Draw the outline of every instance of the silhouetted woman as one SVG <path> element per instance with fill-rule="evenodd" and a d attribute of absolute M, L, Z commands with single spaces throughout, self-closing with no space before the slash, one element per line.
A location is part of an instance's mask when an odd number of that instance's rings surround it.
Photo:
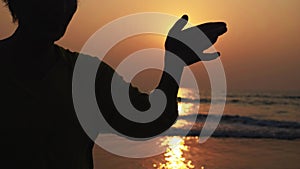
<path fill-rule="evenodd" d="M 76 116 L 72 99 L 72 76 L 74 67 L 78 54 L 53 44 L 63 36 L 70 21 L 77 8 L 77 0 L 4 0 L 10 11 L 14 22 L 18 22 L 18 28 L 12 36 L 0 41 L 1 71 L 1 106 L 0 131 L 1 138 L 0 145 L 0 167 L 4 169 L 26 168 L 35 169 L 93 169 L 92 149 L 94 144 L 93 138 L 88 137 L 82 128 Z M 177 110 L 177 99 L 178 86 L 175 80 L 164 72 L 157 88 L 165 92 L 168 99 L 165 112 L 156 120 L 147 124 L 134 123 L 120 116 L 111 99 L 110 84 L 114 70 L 102 61 L 98 71 L 99 76 L 96 80 L 96 90 L 97 100 L 102 113 L 111 126 L 122 134 L 132 137 L 143 138 L 154 136 L 161 133 L 167 129 L 175 122 L 178 115 Z M 189 48 L 172 38 L 168 37 L 166 43 L 166 49 L 176 54 L 189 65 L 200 61 Z M 197 26 L 204 31 L 213 44 L 217 41 L 218 36 L 226 32 L 226 25 L 222 23 L 215 23 Z M 150 107 L 147 94 L 141 93 L 135 88 L 131 86 L 130 91 L 131 100 L 136 108 L 140 110 L 146 110 Z M 174 25 L 171 31 L 180 34 L 187 21 L 186 15 Z M 175 67 L 179 72 L 183 71 L 183 66 L 168 63 L 172 58 L 165 59 L 165 67 Z M 207 54 L 207 61 L 219 57 L 215 54 Z"/>

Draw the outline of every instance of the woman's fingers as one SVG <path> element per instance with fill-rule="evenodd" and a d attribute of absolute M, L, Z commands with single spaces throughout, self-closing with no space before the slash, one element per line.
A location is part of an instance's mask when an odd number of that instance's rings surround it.
<path fill-rule="evenodd" d="M 223 34 L 228 31 L 227 30 L 226 23 L 222 22 L 212 22 L 208 23 L 205 23 L 197 26 L 197 28 L 199 28 L 203 33 L 207 35 L 216 34 L 219 36 Z"/>
<path fill-rule="evenodd" d="M 173 26 L 170 30 L 169 33 L 170 34 L 174 36 L 175 35 L 178 33 L 180 33 L 184 27 L 188 22 L 188 17 L 187 15 L 183 15 Z"/>

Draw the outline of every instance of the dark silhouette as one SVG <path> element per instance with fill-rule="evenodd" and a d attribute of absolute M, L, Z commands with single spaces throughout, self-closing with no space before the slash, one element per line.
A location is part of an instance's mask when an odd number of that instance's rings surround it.
<path fill-rule="evenodd" d="M 3 0 L 8 6 L 14 21 L 18 23 L 18 28 L 12 36 L 0 41 L 1 69 L 1 106 L 0 131 L 1 136 L 0 147 L 0 167 L 7 169 L 23 168 L 38 169 L 89 169 L 93 168 L 92 154 L 93 138 L 89 138 L 82 128 L 77 118 L 72 101 L 72 73 L 78 54 L 53 44 L 63 36 L 70 21 L 77 8 L 77 0 Z M 110 83 L 114 70 L 106 64 L 102 62 L 97 73 L 102 74 L 96 81 L 96 93 L 99 106 L 106 119 L 114 129 L 127 136 L 143 138 L 154 136 L 166 130 L 175 122 L 178 115 L 177 110 L 177 98 L 178 86 L 173 77 L 164 72 L 157 88 L 164 91 L 168 99 L 166 110 L 158 119 L 150 123 L 142 124 L 131 122 L 120 116 L 113 104 L 110 92 Z M 178 55 L 189 65 L 201 60 L 184 44 L 173 38 L 168 37 L 166 43 L 166 49 Z M 226 25 L 222 23 L 211 23 L 198 26 L 214 44 L 220 35 L 226 32 Z M 147 94 L 140 93 L 138 89 L 131 86 L 130 97 L 135 107 L 140 110 L 146 110 L 150 107 Z M 188 19 L 185 14 L 174 26 L 171 30 L 180 33 Z M 175 66 L 181 73 L 184 66 L 170 65 L 169 61 L 173 58 L 166 58 L 165 66 Z M 216 54 L 207 54 L 207 61 L 216 58 Z"/>

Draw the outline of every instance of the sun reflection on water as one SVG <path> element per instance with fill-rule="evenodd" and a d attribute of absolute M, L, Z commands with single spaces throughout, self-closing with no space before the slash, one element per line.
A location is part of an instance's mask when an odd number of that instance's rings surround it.
<path fill-rule="evenodd" d="M 189 149 L 189 147 L 185 145 L 185 141 L 184 138 L 176 136 L 174 137 L 167 137 L 165 141 L 162 144 L 162 146 L 167 146 L 166 151 L 164 154 L 165 159 L 165 163 L 153 164 L 153 167 L 159 169 L 192 169 L 196 167 L 193 165 L 191 160 L 187 160 L 184 156 L 184 152 L 188 151 Z"/>
<path fill-rule="evenodd" d="M 182 117 L 189 115 L 196 115 L 194 114 L 193 113 L 193 112 L 197 112 L 198 110 L 199 105 L 198 107 L 198 105 L 194 105 L 189 103 L 178 103 L 178 112 L 180 117 Z M 190 129 L 190 127 L 192 127 L 194 123 L 192 122 L 190 122 L 185 119 L 181 119 L 179 118 L 176 122 L 172 127 L 173 128 L 184 129 L 182 128 Z"/>
<path fill-rule="evenodd" d="M 185 103 L 179 102 L 178 105 L 178 111 L 179 115 L 187 115 L 195 113 L 194 111 L 198 112 L 197 111 L 198 107 L 199 109 L 199 106 L 191 103 Z"/>
<path fill-rule="evenodd" d="M 164 137 L 162 141 L 161 146 L 166 147 L 166 150 L 164 154 L 164 162 L 158 163 L 157 162 L 153 164 L 153 167 L 157 169 L 195 169 L 196 167 L 191 160 L 187 159 L 188 157 L 190 147 L 186 145 L 186 141 L 187 141 L 194 138 L 192 137 L 186 137 L 175 136 L 171 137 Z M 178 110 L 179 116 L 185 116 L 194 115 L 198 113 L 199 109 L 199 104 L 197 104 L 186 102 L 178 102 Z M 199 96 L 195 95 L 198 93 L 191 90 L 183 88 L 182 87 L 179 91 L 178 97 L 192 99 L 190 100 L 195 100 L 199 99 Z M 171 127 L 173 128 L 182 129 L 191 127 L 194 123 L 190 122 L 185 119 L 178 119 L 178 121 Z M 194 137 L 195 141 L 198 141 L 198 137 Z M 204 169 L 204 166 L 201 166 L 200 169 Z"/>

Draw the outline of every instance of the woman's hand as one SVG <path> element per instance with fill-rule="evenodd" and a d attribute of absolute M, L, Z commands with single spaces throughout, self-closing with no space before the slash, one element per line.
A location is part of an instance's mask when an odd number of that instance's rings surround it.
<path fill-rule="evenodd" d="M 202 60 L 202 61 L 206 61 L 211 60 L 218 58 L 220 54 L 219 52 L 211 53 L 203 53 L 203 51 L 207 49 L 213 45 L 217 40 L 219 36 L 223 34 L 227 31 L 226 24 L 223 22 L 218 22 L 206 23 L 183 30 L 181 29 L 186 25 L 188 21 L 188 15 L 183 15 L 181 19 L 178 20 L 170 30 L 167 39 L 165 43 L 165 49 L 170 52 L 176 55 L 184 61 L 186 65 L 190 65 Z M 169 58 L 165 58 L 168 60 L 173 59 Z"/>

